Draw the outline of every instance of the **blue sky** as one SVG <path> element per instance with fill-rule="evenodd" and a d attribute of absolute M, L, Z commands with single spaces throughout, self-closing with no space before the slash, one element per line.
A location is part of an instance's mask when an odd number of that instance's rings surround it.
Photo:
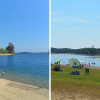
<path fill-rule="evenodd" d="M 95 48 L 100 48 L 100 0 L 51 0 L 51 45 L 52 47 L 61 48 L 70 48 L 75 49 L 88 47 L 92 47 L 93 44 Z"/>
<path fill-rule="evenodd" d="M 49 1 L 47 0 L 1 0 L 0 3 L 0 48 L 6 48 L 8 46 L 9 42 L 13 43 L 15 47 L 15 52 L 21 52 L 25 51 L 30 52 L 48 52 L 49 48 Z"/>

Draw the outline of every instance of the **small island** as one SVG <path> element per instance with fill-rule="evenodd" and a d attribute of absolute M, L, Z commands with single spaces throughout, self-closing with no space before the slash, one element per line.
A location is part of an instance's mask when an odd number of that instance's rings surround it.
<path fill-rule="evenodd" d="M 15 55 L 14 45 L 12 43 L 8 43 L 10 44 L 5 48 L 7 49 L 0 48 L 0 56 L 7 55 Z"/>

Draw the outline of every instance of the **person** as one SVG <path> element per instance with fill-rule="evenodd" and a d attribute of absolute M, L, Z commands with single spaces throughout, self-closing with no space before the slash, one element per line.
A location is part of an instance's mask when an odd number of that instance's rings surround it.
<path fill-rule="evenodd" d="M 81 63 L 79 66 L 80 70 L 81 68 Z"/>
<path fill-rule="evenodd" d="M 80 72 L 78 71 L 76 71 L 78 76 L 79 74 L 80 76 Z"/>
<path fill-rule="evenodd" d="M 84 67 L 83 63 L 82 65 L 82 69 Z"/>
<path fill-rule="evenodd" d="M 87 65 L 88 68 L 89 64 L 89 62 Z"/>
<path fill-rule="evenodd" d="M 60 69 L 60 66 L 58 64 L 58 69 Z"/>
<path fill-rule="evenodd" d="M 56 66 L 55 65 L 54 70 L 58 69 L 57 68 L 57 63 Z"/>

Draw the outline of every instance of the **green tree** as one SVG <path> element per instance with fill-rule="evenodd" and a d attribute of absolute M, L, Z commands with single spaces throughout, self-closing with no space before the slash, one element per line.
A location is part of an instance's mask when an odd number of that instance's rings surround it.
<path fill-rule="evenodd" d="M 0 50 L 1 53 L 4 53 L 4 49 L 2 47 Z"/>
<path fill-rule="evenodd" d="M 11 43 L 9 43 L 9 44 L 6 48 L 7 51 L 9 51 L 9 53 L 15 53 L 14 49 L 14 45 Z"/>

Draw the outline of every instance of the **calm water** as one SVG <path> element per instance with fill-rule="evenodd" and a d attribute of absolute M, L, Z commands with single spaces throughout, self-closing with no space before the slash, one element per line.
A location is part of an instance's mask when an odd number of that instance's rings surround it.
<path fill-rule="evenodd" d="M 90 63 L 91 66 L 99 66 L 100 68 L 100 59 L 96 58 L 84 58 L 87 57 L 93 57 L 89 55 L 85 55 L 73 54 L 51 54 L 51 61 L 53 64 L 56 60 L 61 59 L 62 59 L 60 63 L 63 64 L 69 64 L 68 59 L 73 58 L 75 58 L 79 60 L 85 61 L 86 63 Z M 95 65 L 93 64 L 91 63 L 95 63 Z"/>
<path fill-rule="evenodd" d="M 1 76 L 3 77 L 3 78 L 19 82 L 31 85 L 39 86 L 43 88 L 49 88 L 49 55 L 47 54 L 43 54 L 44 53 L 40 54 L 19 54 L 12 56 L 0 56 L 0 71 L 1 71 L 5 74 Z"/>

